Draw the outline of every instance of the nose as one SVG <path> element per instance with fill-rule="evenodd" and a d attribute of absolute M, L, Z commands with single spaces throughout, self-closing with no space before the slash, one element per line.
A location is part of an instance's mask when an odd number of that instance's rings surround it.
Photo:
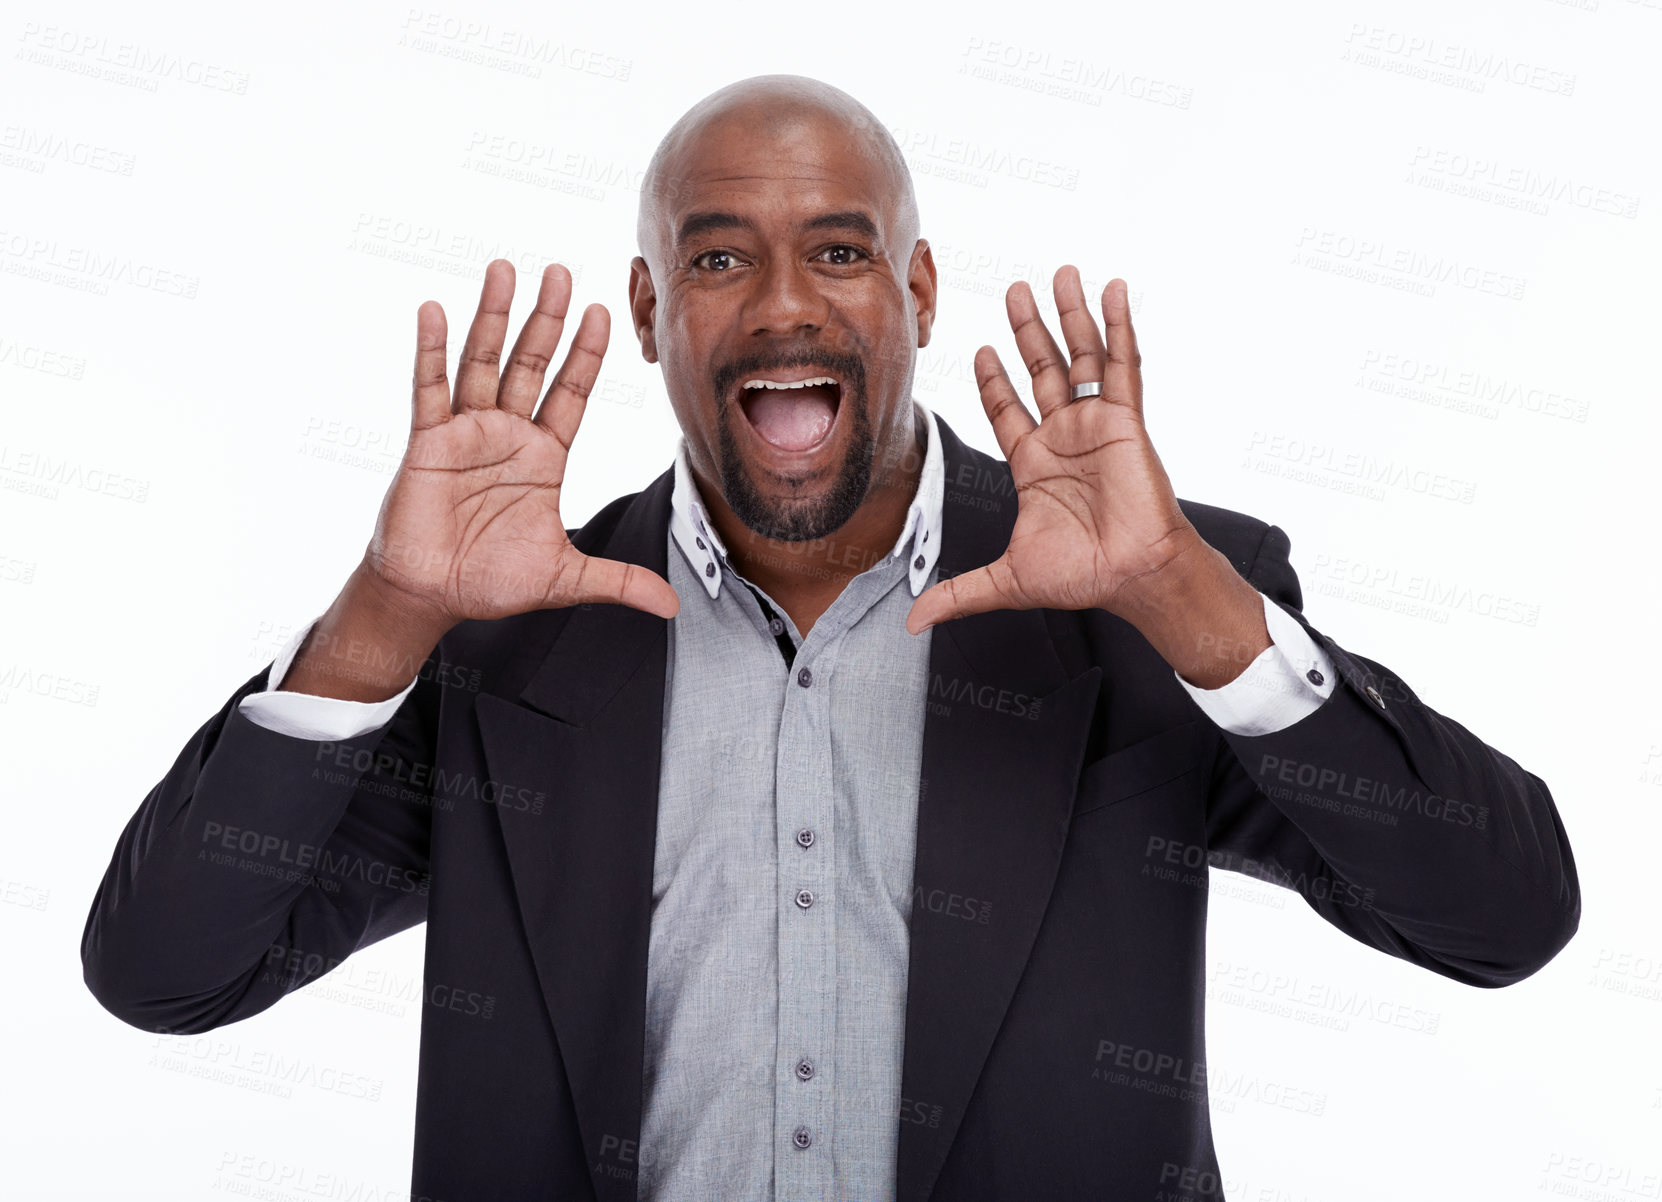
<path fill-rule="evenodd" d="M 819 290 L 815 279 L 805 266 L 789 257 L 776 257 L 756 277 L 755 289 L 750 301 L 750 324 L 753 333 L 792 334 L 802 329 L 818 329 L 826 324 L 830 304 Z"/>

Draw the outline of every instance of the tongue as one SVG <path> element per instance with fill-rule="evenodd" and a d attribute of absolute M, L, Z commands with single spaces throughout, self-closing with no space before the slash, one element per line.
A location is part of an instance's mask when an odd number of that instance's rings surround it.
<path fill-rule="evenodd" d="M 814 445 L 826 435 L 834 421 L 835 410 L 830 389 L 822 384 L 793 389 L 752 389 L 747 399 L 746 414 L 759 435 L 766 441 L 782 450 L 801 451 Z"/>

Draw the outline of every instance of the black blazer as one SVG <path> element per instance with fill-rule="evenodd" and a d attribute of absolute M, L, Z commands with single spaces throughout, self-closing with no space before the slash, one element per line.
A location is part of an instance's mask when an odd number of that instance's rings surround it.
<path fill-rule="evenodd" d="M 1502 986 L 1535 972 L 1571 938 L 1580 918 L 1579 886 L 1564 829 L 1544 782 L 1425 704 L 1391 671 L 1312 630 L 1343 678 L 1320 711 L 1271 736 L 1227 735 L 1203 715 L 1136 629 L 1103 611 L 1028 610 L 960 618 L 932 629 L 916 851 L 896 1194 L 899 1202 L 1152 1197 L 1181 1170 L 1215 1171 L 1205 1094 L 1203 1007 L 1208 863 L 1293 887 L 1330 923 L 1367 944 L 1473 986 Z M 252 1017 L 360 948 L 426 920 L 425 973 L 412 1189 L 438 1199 L 633 1199 L 642 1102 L 644 1007 L 666 650 L 666 620 L 617 605 L 592 605 L 461 625 L 444 639 L 388 728 L 347 744 L 320 744 L 261 729 L 235 708 L 266 676 L 250 678 L 195 735 L 122 832 L 89 915 L 82 946 L 85 982 L 106 1009 L 145 1031 L 195 1033 Z M 940 577 L 991 562 L 1005 550 L 1017 507 L 1006 463 L 969 447 L 939 418 L 946 474 Z M 1183 501 L 1187 517 L 1253 583 L 1307 626 L 1282 530 L 1228 510 Z M 672 471 L 610 503 L 572 535 L 581 550 L 665 571 Z"/>

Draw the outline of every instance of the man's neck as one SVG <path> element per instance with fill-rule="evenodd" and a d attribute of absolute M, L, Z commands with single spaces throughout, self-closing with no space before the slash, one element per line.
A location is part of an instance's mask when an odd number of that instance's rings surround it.
<path fill-rule="evenodd" d="M 846 524 L 825 538 L 796 542 L 765 538 L 743 524 L 719 495 L 701 487 L 705 503 L 734 568 L 784 608 L 803 637 L 851 580 L 891 553 L 904 528 L 910 506 L 918 490 L 928 440 L 927 418 L 913 405 L 912 437 L 907 449 L 880 484 L 874 484 L 866 500 Z"/>

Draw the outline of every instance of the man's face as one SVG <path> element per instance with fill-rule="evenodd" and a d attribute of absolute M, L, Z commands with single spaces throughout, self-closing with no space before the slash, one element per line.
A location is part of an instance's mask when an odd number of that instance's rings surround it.
<path fill-rule="evenodd" d="M 666 387 L 696 474 L 719 482 L 723 497 L 741 522 L 762 537 L 796 541 L 822 538 L 846 524 L 876 485 L 883 487 L 913 444 L 911 388 L 916 346 L 925 344 L 935 291 L 927 244 L 895 245 L 899 188 L 882 160 L 834 118 L 811 116 L 769 129 L 739 111 L 714 120 L 665 164 L 657 243 L 662 261 L 651 270 L 637 257 L 631 277 L 632 310 L 645 358 L 664 364 Z M 766 386 L 827 379 L 831 382 L 788 388 Z"/>

